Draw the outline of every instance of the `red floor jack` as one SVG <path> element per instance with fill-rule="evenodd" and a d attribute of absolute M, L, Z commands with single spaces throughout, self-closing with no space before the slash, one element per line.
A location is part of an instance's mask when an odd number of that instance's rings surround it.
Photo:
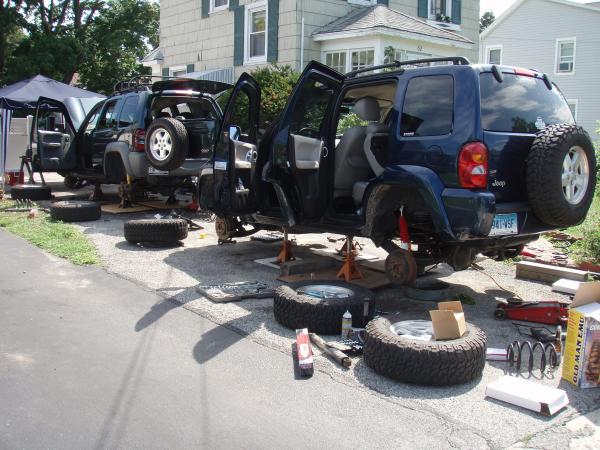
<path fill-rule="evenodd" d="M 498 304 L 493 316 L 499 320 L 507 319 L 554 325 L 566 325 L 568 318 L 568 308 L 569 302 L 565 301 L 551 300 L 535 302 L 526 302 L 515 297 L 502 301 Z"/>

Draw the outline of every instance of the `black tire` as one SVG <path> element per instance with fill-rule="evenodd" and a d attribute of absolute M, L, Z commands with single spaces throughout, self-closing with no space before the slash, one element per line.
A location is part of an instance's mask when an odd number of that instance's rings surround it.
<path fill-rule="evenodd" d="M 593 147 L 589 136 L 583 128 L 576 125 L 560 124 L 546 127 L 536 135 L 527 160 L 526 177 L 526 183 L 529 201 L 536 216 L 544 223 L 558 227 L 566 227 L 578 224 L 584 220 L 594 196 L 596 180 L 596 160 Z M 568 153 L 576 145 L 584 150 L 589 166 L 589 175 L 587 190 L 577 204 L 570 204 L 563 193 L 562 178 L 563 163 Z"/>
<path fill-rule="evenodd" d="M 384 318 L 375 318 L 366 327 L 364 350 L 364 360 L 365 364 L 381 375 L 397 380 L 413 384 L 443 386 L 460 384 L 472 381 L 480 377 L 485 366 L 486 350 L 486 335 L 482 330 L 471 324 L 467 324 L 467 332 L 460 339 L 437 341 L 423 341 L 414 339 L 402 338 L 390 330 L 391 324 L 389 320 Z"/>
<path fill-rule="evenodd" d="M 286 327 L 292 329 L 308 328 L 310 332 L 329 335 L 340 334 L 343 314 L 348 310 L 353 315 L 353 326 L 362 327 L 364 301 L 372 302 L 374 295 L 369 289 L 339 281 L 324 281 L 312 280 L 292 283 L 288 285 L 278 287 L 275 291 L 274 300 L 274 315 L 277 322 Z M 351 296 L 341 299 L 323 299 L 297 292 L 301 288 L 311 285 L 325 285 L 345 288 L 354 292 Z"/>
<path fill-rule="evenodd" d="M 93 221 L 98 220 L 101 216 L 101 205 L 98 203 L 87 201 L 70 200 L 57 202 L 50 206 L 50 214 L 52 219 L 56 220 L 60 220 L 64 222 L 74 222 Z"/>
<path fill-rule="evenodd" d="M 37 184 L 33 184 L 29 185 L 16 185 L 11 187 L 11 198 L 16 200 L 17 199 L 42 200 L 47 200 L 52 199 L 51 188 L 45 185 Z"/>
<path fill-rule="evenodd" d="M 78 186 L 78 178 L 73 176 L 68 175 L 64 177 L 63 183 L 66 188 L 70 190 L 76 189 Z"/>
<path fill-rule="evenodd" d="M 188 225 L 186 221 L 182 219 L 141 219 L 137 220 L 130 220 L 124 223 L 124 236 L 127 241 L 131 243 L 149 242 L 164 243 L 174 243 L 185 239 L 188 235 Z"/>
<path fill-rule="evenodd" d="M 181 121 L 171 118 L 160 118 L 153 121 L 148 128 L 145 137 L 145 153 L 151 165 L 157 169 L 164 170 L 173 170 L 179 168 L 183 163 L 188 155 L 189 145 L 189 136 L 185 127 Z M 160 143 L 155 143 L 153 137 L 154 132 L 167 134 L 170 142 L 170 149 L 167 155 L 162 159 L 158 159 L 152 152 L 153 145 L 160 145 Z"/>

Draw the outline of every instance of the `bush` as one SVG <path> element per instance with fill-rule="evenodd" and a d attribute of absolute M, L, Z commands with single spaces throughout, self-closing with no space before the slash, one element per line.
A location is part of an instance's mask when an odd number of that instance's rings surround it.
<path fill-rule="evenodd" d="M 277 116 L 284 108 L 298 79 L 300 74 L 288 65 L 271 65 L 259 68 L 251 72 L 252 77 L 257 81 L 261 88 L 260 128 L 263 129 L 270 125 Z"/>

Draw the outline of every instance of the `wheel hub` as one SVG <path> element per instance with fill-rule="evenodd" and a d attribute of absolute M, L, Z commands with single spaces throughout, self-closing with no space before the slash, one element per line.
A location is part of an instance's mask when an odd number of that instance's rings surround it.
<path fill-rule="evenodd" d="M 561 176 L 563 195 L 569 204 L 576 205 L 580 203 L 586 195 L 589 181 L 589 164 L 587 156 L 583 148 L 579 146 L 572 146 L 565 156 L 562 167 L 562 172 Z"/>
<path fill-rule="evenodd" d="M 431 321 L 421 320 L 410 320 L 406 321 L 401 321 L 390 325 L 390 331 L 395 334 L 404 339 L 408 339 L 424 341 L 429 341 L 434 340 L 434 335 L 432 323 Z"/>
<path fill-rule="evenodd" d="M 345 299 L 350 297 L 354 295 L 354 291 L 350 289 L 338 286 L 330 285 L 308 285 L 297 289 L 297 293 L 321 299 Z"/>

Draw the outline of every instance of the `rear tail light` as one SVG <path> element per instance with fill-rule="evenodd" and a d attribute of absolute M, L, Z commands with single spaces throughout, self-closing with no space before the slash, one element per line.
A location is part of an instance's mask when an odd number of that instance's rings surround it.
<path fill-rule="evenodd" d="M 486 188 L 488 180 L 488 150 L 485 144 L 478 142 L 471 142 L 464 145 L 460 151 L 458 162 L 458 172 L 459 182 L 462 187 L 469 188 Z"/>
<path fill-rule="evenodd" d="M 143 129 L 136 129 L 133 134 L 133 135 L 132 143 L 133 151 L 138 152 L 144 152 L 145 150 L 145 130 Z"/>

